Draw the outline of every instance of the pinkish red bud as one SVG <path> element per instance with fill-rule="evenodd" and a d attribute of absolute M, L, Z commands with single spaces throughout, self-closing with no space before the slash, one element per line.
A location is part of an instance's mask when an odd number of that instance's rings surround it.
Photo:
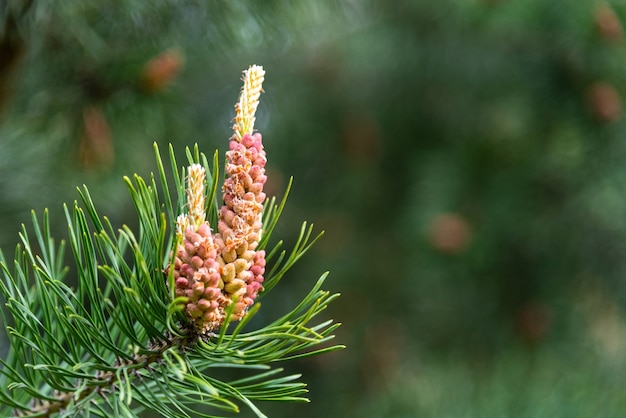
<path fill-rule="evenodd" d="M 193 244 L 194 246 L 202 240 L 201 236 L 192 230 L 188 228 L 185 232 L 185 240 Z"/>
<path fill-rule="evenodd" d="M 245 145 L 242 144 L 237 141 L 233 140 L 231 140 L 229 144 L 229 149 L 232 151 L 236 151 L 241 152 L 239 153 L 245 152 Z M 228 151 L 227 154 L 228 156 Z"/>
<path fill-rule="evenodd" d="M 256 252 L 254 257 L 254 261 L 256 265 L 260 265 L 265 266 L 266 263 L 265 256 L 266 253 L 265 250 L 261 250 Z"/>
<path fill-rule="evenodd" d="M 226 206 L 223 206 L 220 212 L 222 218 L 224 222 L 228 225 L 232 225 L 232 222 L 235 216 L 235 213 Z"/>
<path fill-rule="evenodd" d="M 200 282 L 194 282 L 192 286 L 192 292 L 193 298 L 197 299 L 198 298 L 203 294 L 205 290 L 205 286 L 204 283 Z"/>
<path fill-rule="evenodd" d="M 258 276 L 263 274 L 265 270 L 264 267 L 258 266 L 259 265 L 255 265 L 251 267 L 250 270 L 255 276 Z"/>
<path fill-rule="evenodd" d="M 251 184 L 249 190 L 256 195 L 257 194 L 261 193 L 264 185 L 261 183 L 256 182 Z"/>
<path fill-rule="evenodd" d="M 263 171 L 261 167 L 254 165 L 250 168 L 250 169 L 249 173 L 250 177 L 256 181 L 259 181 L 255 179 L 259 178 L 257 177 L 263 174 Z"/>
<path fill-rule="evenodd" d="M 248 148 L 254 145 L 254 139 L 251 134 L 247 134 L 243 136 L 241 140 L 241 144 L 245 147 Z"/>
<path fill-rule="evenodd" d="M 189 283 L 188 279 L 187 279 L 183 277 L 178 277 L 180 278 L 176 279 L 176 287 L 179 288 L 184 289 L 188 287 Z"/>
<path fill-rule="evenodd" d="M 229 207 L 230 208 L 232 208 L 233 202 L 234 197 L 232 193 L 225 193 L 223 198 L 224 200 L 225 205 Z"/>
<path fill-rule="evenodd" d="M 197 256 L 192 257 L 190 261 L 190 264 L 196 269 L 198 269 L 203 266 L 204 262 L 202 258 L 196 255 Z"/>
<path fill-rule="evenodd" d="M 204 238 L 210 238 L 211 236 L 211 229 L 208 224 L 209 223 L 202 223 L 198 228 L 197 233 Z"/>
<path fill-rule="evenodd" d="M 180 268 L 179 270 L 181 275 L 186 276 L 184 277 L 189 277 L 193 276 L 193 272 L 194 272 L 191 266 L 187 264 L 183 264 Z"/>
<path fill-rule="evenodd" d="M 197 306 L 200 310 L 205 311 L 209 310 L 211 307 L 211 303 L 209 300 L 205 299 L 202 299 L 197 302 Z"/>
<path fill-rule="evenodd" d="M 207 286 L 213 287 L 217 287 L 221 278 L 219 274 L 220 273 L 214 273 L 210 274 L 206 283 L 207 283 Z"/>
<path fill-rule="evenodd" d="M 204 245 L 198 245 L 197 248 L 197 255 L 203 259 L 207 258 L 208 254 L 207 247 Z"/>
<path fill-rule="evenodd" d="M 214 287 L 210 287 L 206 289 L 205 288 L 204 296 L 205 298 L 213 300 L 213 299 L 217 299 L 221 294 L 221 292 L 218 288 Z"/>
<path fill-rule="evenodd" d="M 255 148 L 251 148 L 247 150 L 247 154 L 246 156 L 249 161 L 253 161 L 257 159 L 259 156 L 259 151 Z"/>
<path fill-rule="evenodd" d="M 190 257 L 196 254 L 196 249 L 192 242 L 186 241 L 185 240 L 184 247 L 185 252 L 183 253 Z"/>
<path fill-rule="evenodd" d="M 228 224 L 225 221 L 221 220 L 219 221 L 218 222 L 218 230 L 223 236 L 226 232 L 226 231 L 230 230 L 230 228 Z"/>
<path fill-rule="evenodd" d="M 253 182 L 253 180 L 252 178 L 249 174 L 245 173 L 241 176 L 241 182 L 244 188 L 245 189 L 246 189 L 250 188 Z"/>

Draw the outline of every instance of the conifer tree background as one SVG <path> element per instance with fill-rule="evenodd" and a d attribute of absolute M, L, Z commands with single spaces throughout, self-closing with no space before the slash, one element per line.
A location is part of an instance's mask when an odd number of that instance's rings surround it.
<path fill-rule="evenodd" d="M 114 225 L 133 222 L 133 208 L 121 183 L 121 175 L 147 175 L 153 168 L 152 142 L 179 149 L 198 141 L 202 151 L 223 150 L 239 86 L 231 79 L 250 63 L 262 64 L 269 73 L 257 121 L 273 168 L 267 187 L 280 194 L 292 174 L 296 180 L 279 227 L 281 233 L 295 233 L 305 218 L 327 233 L 264 303 L 263 314 L 270 317 L 307 292 L 320 270 L 332 270 L 327 285 L 344 295 L 328 311 L 344 323 L 337 336 L 349 349 L 292 365 L 311 383 L 311 404 L 268 405 L 269 416 L 489 416 L 560 417 L 620 416 L 625 409 L 626 304 L 626 150 L 623 99 L 626 88 L 626 42 L 622 29 L 626 8 L 622 1 L 459 0 L 231 1 L 121 1 L 114 4 L 31 0 L 3 4 L 0 49 L 0 247 L 10 254 L 22 222 L 29 222 L 31 209 L 49 208 L 53 236 L 66 236 L 61 203 L 76 200 L 76 185 L 88 184 L 95 203 Z"/>

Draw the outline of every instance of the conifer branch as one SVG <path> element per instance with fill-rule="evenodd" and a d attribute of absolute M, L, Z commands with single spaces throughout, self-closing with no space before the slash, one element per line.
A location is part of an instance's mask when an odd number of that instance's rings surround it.
<path fill-rule="evenodd" d="M 91 385 L 86 389 L 81 390 L 77 388 L 74 392 L 63 392 L 54 394 L 54 399 L 50 400 L 40 401 L 36 400 L 30 410 L 16 413 L 17 417 L 28 416 L 36 416 L 49 417 L 58 412 L 66 408 L 71 401 L 78 402 L 95 393 L 103 395 L 109 390 L 124 383 L 120 382 L 121 376 L 112 370 L 107 371 L 99 371 L 94 377 L 98 383 Z M 132 369 L 132 374 L 137 376 L 137 370 L 144 369 L 148 369 L 152 364 L 163 360 L 163 355 L 166 351 L 175 347 L 185 348 L 193 342 L 198 336 L 194 334 L 190 333 L 182 337 L 178 335 L 155 344 L 155 347 L 149 347 L 151 354 L 136 354 L 131 359 L 127 359 L 113 365 L 112 366 L 118 369 Z"/>
<path fill-rule="evenodd" d="M 263 417 L 254 401 L 305 401 L 305 385 L 299 382 L 300 375 L 282 375 L 282 369 L 271 367 L 276 362 L 342 349 L 340 345 L 328 345 L 338 325 L 329 320 L 314 324 L 314 319 L 338 296 L 322 290 L 325 274 L 290 312 L 257 330 L 246 330 L 251 318 L 261 309 L 256 297 L 265 296 L 321 235 L 313 236 L 311 225 L 304 224 L 297 242 L 288 256 L 280 240 L 266 256 L 266 248 L 285 203 L 286 195 L 278 204 L 275 198 L 266 201 L 263 193 L 265 154 L 259 133 L 244 132 L 241 138 L 231 139 L 222 202 L 217 197 L 218 161 L 215 155 L 212 170 L 205 155 L 196 148 L 186 150 L 188 168 L 180 168 L 170 146 L 172 185 L 156 145 L 157 174 L 146 180 L 137 175 L 124 179 L 139 218 L 138 232 L 126 226 L 117 229 L 97 211 L 86 186 L 79 190 L 80 201 L 65 209 L 69 237 L 57 245 L 52 237 L 47 209 L 40 220 L 33 212 L 31 233 L 23 226 L 12 263 L 0 251 L 0 293 L 6 309 L 0 310 L 11 347 L 6 358 L 0 361 L 0 417 L 135 416 L 147 408 L 167 417 L 209 416 L 198 408 L 212 408 L 211 416 L 223 412 L 238 412 L 241 404 Z M 219 380 L 215 374 L 216 368 L 244 368 L 248 374 L 244 378 Z M 252 95 L 244 89 L 241 95 L 257 102 L 261 84 L 252 82 Z M 251 131 L 255 107 L 248 102 L 245 120 Z M 64 266 L 66 245 L 71 251 L 73 266 Z M 76 274 L 76 285 L 69 285 L 68 272 Z"/>

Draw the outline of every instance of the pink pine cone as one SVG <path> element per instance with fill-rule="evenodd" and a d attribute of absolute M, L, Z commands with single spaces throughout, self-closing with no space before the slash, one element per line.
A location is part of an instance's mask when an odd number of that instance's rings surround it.
<path fill-rule="evenodd" d="M 265 174 L 266 156 L 260 133 L 253 133 L 255 117 L 265 73 L 262 67 L 254 65 L 244 72 L 244 84 L 239 101 L 235 106 L 236 113 L 234 131 L 226 156 L 226 178 L 222 188 L 224 204 L 218 214 L 219 218 L 214 235 L 206 221 L 205 188 L 206 172 L 200 164 L 191 164 L 188 169 L 187 214 L 181 214 L 177 219 L 177 237 L 181 243 L 177 247 L 173 262 L 174 289 L 176 296 L 188 298 L 183 308 L 198 332 L 205 333 L 216 329 L 223 323 L 228 309 L 232 307 L 232 320 L 240 320 L 263 289 L 265 266 L 265 250 L 256 251 L 262 234 L 262 210 L 266 195 L 263 190 L 267 178 Z"/>
<path fill-rule="evenodd" d="M 183 296 L 189 298 L 184 311 L 199 331 L 206 332 L 219 326 L 223 320 L 223 307 L 228 306 L 228 301 L 221 292 L 220 286 L 223 287 L 220 272 L 220 264 L 216 261 L 217 249 L 212 239 L 209 224 L 203 223 L 195 233 L 192 229 L 187 229 L 184 234 L 183 243 L 178 246 L 174 264 L 175 290 L 176 296 Z"/>
<path fill-rule="evenodd" d="M 262 204 L 266 196 L 263 191 L 263 187 L 267 179 L 264 168 L 266 163 L 266 156 L 262 143 L 262 137 L 260 133 L 246 134 L 242 137 L 241 142 L 235 139 L 231 139 L 227 156 L 226 172 L 230 176 L 224 181 L 223 192 L 224 205 L 220 211 L 220 222 L 218 229 L 228 249 L 236 249 L 245 241 L 253 248 L 257 246 L 261 227 L 260 217 L 263 208 Z"/>

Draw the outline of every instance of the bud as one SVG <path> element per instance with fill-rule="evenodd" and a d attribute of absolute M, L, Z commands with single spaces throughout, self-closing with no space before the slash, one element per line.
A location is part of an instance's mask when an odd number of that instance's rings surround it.
<path fill-rule="evenodd" d="M 174 263 L 175 293 L 177 297 L 187 297 L 187 301 L 184 309 L 187 316 L 193 323 L 197 331 L 201 333 L 206 333 L 220 326 L 224 318 L 224 312 L 230 301 L 224 297 L 219 287 L 221 280 L 219 272 L 221 267 L 217 260 L 217 254 L 219 249 L 213 239 L 210 227 L 206 220 L 205 200 L 206 174 L 204 167 L 198 164 L 194 164 L 188 168 L 187 189 L 187 214 L 178 216 L 176 224 L 176 232 L 179 242 Z"/>
<path fill-rule="evenodd" d="M 199 333 L 206 333 L 216 329 L 223 323 L 228 307 L 234 303 L 231 320 L 241 320 L 262 289 L 265 269 L 265 251 L 256 251 L 262 231 L 262 215 L 264 196 L 263 187 L 266 181 L 265 170 L 266 157 L 260 133 L 253 133 L 256 112 L 265 74 L 261 66 L 252 66 L 244 74 L 244 83 L 236 109 L 234 133 L 230 140 L 229 150 L 226 154 L 226 179 L 222 188 L 224 204 L 218 213 L 217 233 L 213 233 L 206 219 L 205 199 L 206 175 L 205 168 L 196 163 L 188 168 L 187 189 L 187 215 L 179 215 L 176 224 L 176 233 L 179 241 L 174 262 L 175 295 L 188 297 L 184 311 Z"/>
<path fill-rule="evenodd" d="M 607 2 L 603 1 L 597 7 L 595 14 L 595 23 L 597 31 L 602 37 L 608 41 L 615 42 L 621 40 L 623 36 L 623 28 L 618 16 Z"/>
<path fill-rule="evenodd" d="M 263 203 L 265 199 L 263 188 L 266 181 L 265 166 L 267 160 L 260 133 L 254 133 L 255 114 L 258 104 L 265 73 L 261 66 L 251 66 L 244 74 L 244 83 L 239 100 L 235 107 L 236 113 L 234 131 L 229 144 L 229 150 L 226 154 L 226 172 L 228 176 L 222 188 L 224 204 L 219 212 L 218 230 L 224 246 L 221 253 L 221 259 L 224 263 L 222 278 L 225 284 L 224 291 L 231 300 L 237 300 L 232 319 L 241 319 L 262 288 L 265 251 L 254 252 L 261 236 Z"/>
<path fill-rule="evenodd" d="M 184 59 L 182 53 L 176 49 L 170 49 L 160 53 L 160 54 L 150 60 L 145 64 L 141 73 L 141 86 L 146 92 L 153 93 L 160 91 L 173 81 L 181 70 L 184 64 Z"/>
<path fill-rule="evenodd" d="M 252 133 L 254 126 L 256 109 L 257 109 L 264 79 L 265 72 L 261 66 L 253 65 L 245 72 L 242 79 L 244 82 L 238 103 L 235 106 L 236 113 L 235 124 L 233 128 L 235 132 L 234 136 L 240 142 L 243 136 L 247 133 Z"/>
<path fill-rule="evenodd" d="M 433 247 L 440 251 L 451 254 L 457 254 L 461 252 L 468 246 L 471 239 L 471 230 L 470 226 L 466 220 L 458 214 L 451 213 L 449 214 L 440 214 L 433 219 L 430 228 L 430 242 Z"/>
<path fill-rule="evenodd" d="M 621 98 L 618 92 L 614 86 L 608 83 L 602 82 L 596 82 L 587 89 L 587 103 L 591 112 L 596 119 L 601 122 L 611 122 L 619 120 L 622 115 L 622 107 Z"/>

